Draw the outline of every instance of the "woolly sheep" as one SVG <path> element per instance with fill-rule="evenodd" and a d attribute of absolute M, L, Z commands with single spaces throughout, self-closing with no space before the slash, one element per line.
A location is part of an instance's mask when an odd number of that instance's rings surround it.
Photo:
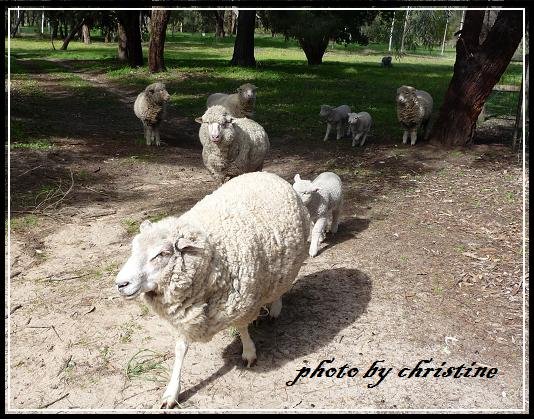
<path fill-rule="evenodd" d="M 348 121 L 349 125 L 352 135 L 352 147 L 354 147 L 357 142 L 359 142 L 359 146 L 363 146 L 365 142 L 373 122 L 370 114 L 366 112 L 362 112 L 358 113 L 348 113 Z"/>
<path fill-rule="evenodd" d="M 147 146 L 155 143 L 156 147 L 160 145 L 160 138 L 159 127 L 166 113 L 167 101 L 171 98 L 163 83 L 158 82 L 149 85 L 137 97 L 134 104 L 134 114 L 143 122 L 144 134 Z"/>
<path fill-rule="evenodd" d="M 381 66 L 384 67 L 392 67 L 392 57 L 390 56 L 386 56 L 382 58 L 381 62 Z"/>
<path fill-rule="evenodd" d="M 323 141 L 327 141 L 331 131 L 333 125 L 337 126 L 336 127 L 337 131 L 336 139 L 338 140 L 342 138 L 346 128 L 348 128 L 348 115 L 351 111 L 350 107 L 346 105 L 342 105 L 335 108 L 331 106 L 327 105 L 321 105 L 320 112 L 321 117 L 326 119 L 327 123 L 327 129 Z"/>
<path fill-rule="evenodd" d="M 270 305 L 269 314 L 272 319 L 278 317 L 282 308 L 282 295 L 290 289 L 306 256 L 306 243 L 310 225 L 308 212 L 289 183 L 275 174 L 264 172 L 253 172 L 234 178 L 200 201 L 180 217 L 169 217 L 152 224 L 148 219 L 141 224 L 139 234 L 133 239 L 131 255 L 116 277 L 117 290 L 124 298 L 132 299 L 141 294 L 149 306 L 161 317 L 170 323 L 179 336 L 175 346 L 175 360 L 170 381 L 163 396 L 162 408 L 172 408 L 177 404 L 180 388 L 180 372 L 190 342 L 207 342 L 218 332 L 233 326 L 239 331 L 243 347 L 242 357 L 248 368 L 256 361 L 256 348 L 248 332 L 248 325 L 258 317 L 261 307 Z"/>
<path fill-rule="evenodd" d="M 417 142 L 417 131 L 419 127 L 423 127 L 423 139 L 428 136 L 430 118 L 433 106 L 433 100 L 430 94 L 426 91 L 418 90 L 410 86 L 402 86 L 397 89 L 397 95 L 396 99 L 397 107 L 397 117 L 404 130 L 403 137 L 403 144 L 407 144 L 408 136 L 410 135 L 412 147 Z"/>
<path fill-rule="evenodd" d="M 228 179 L 247 172 L 262 171 L 263 163 L 270 146 L 268 135 L 261 125 L 248 118 L 235 118 L 229 115 L 228 111 L 221 105 L 216 105 L 207 109 L 203 116 L 195 119 L 201 126 L 199 132 L 199 138 L 203 148 L 202 155 L 205 166 L 220 185 Z"/>
<path fill-rule="evenodd" d="M 236 89 L 237 93 L 231 94 L 219 93 L 215 93 L 209 96 L 207 100 L 207 108 L 216 105 L 222 105 L 227 109 L 230 115 L 240 119 L 246 117 L 251 119 L 254 115 L 254 110 L 256 99 L 256 93 L 257 87 L 249 83 L 245 83 Z"/>
<path fill-rule="evenodd" d="M 311 236 L 311 243 L 309 249 L 309 255 L 314 258 L 317 255 L 320 242 L 323 240 L 328 218 L 332 218 L 330 229 L 331 233 L 336 233 L 338 229 L 339 218 L 343 201 L 341 180 L 338 175 L 332 172 L 323 172 L 312 181 L 301 179 L 299 174 L 295 175 L 293 187 L 310 213 L 311 220 L 314 224 Z"/>

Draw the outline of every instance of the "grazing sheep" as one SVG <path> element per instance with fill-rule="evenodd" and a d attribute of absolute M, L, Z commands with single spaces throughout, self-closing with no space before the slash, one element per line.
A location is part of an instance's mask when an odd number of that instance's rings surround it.
<path fill-rule="evenodd" d="M 278 317 L 282 308 L 282 295 L 290 289 L 306 256 L 306 242 L 310 226 L 309 213 L 289 183 L 275 174 L 264 172 L 256 172 L 242 175 L 231 180 L 203 199 L 180 217 L 169 217 L 155 223 L 145 220 L 140 227 L 140 233 L 133 239 L 131 255 L 116 277 L 117 290 L 124 298 L 131 299 L 141 294 L 149 306 L 160 316 L 171 324 L 179 336 L 174 347 L 176 356 L 170 381 L 163 397 L 162 408 L 172 408 L 177 404 L 180 391 L 180 372 L 190 342 L 207 342 L 218 332 L 234 326 L 239 332 L 243 346 L 242 358 L 249 368 L 256 360 L 256 348 L 248 332 L 248 325 L 257 318 L 262 306 L 270 305 L 269 314 L 272 319 Z"/>
<path fill-rule="evenodd" d="M 348 121 L 352 135 L 352 147 L 354 147 L 357 142 L 359 142 L 359 146 L 363 146 L 370 130 L 372 126 L 372 118 L 370 114 L 366 112 L 361 112 L 359 113 L 349 113 Z"/>
<path fill-rule="evenodd" d="M 327 225 L 327 220 L 331 215 L 332 219 L 330 229 L 331 233 L 336 233 L 338 229 L 339 218 L 343 200 L 342 193 L 342 185 L 340 177 L 332 172 L 323 172 L 312 181 L 301 179 L 299 174 L 295 175 L 293 187 L 310 213 L 311 220 L 314 224 L 311 236 L 311 242 L 309 250 L 309 254 L 312 258 L 317 255 L 320 242 L 324 239 L 324 235 Z"/>
<path fill-rule="evenodd" d="M 163 83 L 159 82 L 148 85 L 137 97 L 134 104 L 134 114 L 140 119 L 143 124 L 144 130 L 144 135 L 147 145 L 151 145 L 155 143 L 156 147 L 160 145 L 160 138 L 159 127 L 161 122 L 165 116 L 167 103 L 170 97 Z"/>
<path fill-rule="evenodd" d="M 392 66 L 392 57 L 390 56 L 384 56 L 381 61 L 381 65 L 382 67 L 386 67 L 391 68 Z"/>
<path fill-rule="evenodd" d="M 244 173 L 262 170 L 264 159 L 270 147 L 268 136 L 262 126 L 248 118 L 233 118 L 222 105 L 216 105 L 207 109 L 203 116 L 194 120 L 200 124 L 199 137 L 203 147 L 202 155 L 205 166 L 219 184 L 223 183 L 228 179 Z"/>
<path fill-rule="evenodd" d="M 348 127 L 348 115 L 351 111 L 350 107 L 346 105 L 342 105 L 335 108 L 331 106 L 327 105 L 321 105 L 320 112 L 320 116 L 326 119 L 327 123 L 327 129 L 323 141 L 327 141 L 331 131 L 333 125 L 337 126 L 336 127 L 337 131 L 336 139 L 338 140 L 342 138 L 345 132 Z"/>
<path fill-rule="evenodd" d="M 231 116 L 238 118 L 253 118 L 255 110 L 256 94 L 257 87 L 249 83 L 246 83 L 236 89 L 237 93 L 231 94 L 219 93 L 215 93 L 209 96 L 207 100 L 207 108 L 216 105 L 221 105 L 225 107 Z"/>
<path fill-rule="evenodd" d="M 413 87 L 409 86 L 401 86 L 397 91 L 397 95 L 396 99 L 397 105 L 397 117 L 404 130 L 403 137 L 403 144 L 407 144 L 408 135 L 410 135 L 412 147 L 417 142 L 417 131 L 419 127 L 423 127 L 423 138 L 427 138 L 429 133 L 430 119 L 433 107 L 433 100 L 429 93 L 421 90 L 417 90 Z"/>

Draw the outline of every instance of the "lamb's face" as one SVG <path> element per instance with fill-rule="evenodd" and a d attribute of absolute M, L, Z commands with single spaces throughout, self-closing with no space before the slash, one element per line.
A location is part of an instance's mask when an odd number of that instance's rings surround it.
<path fill-rule="evenodd" d="M 159 82 L 158 83 L 154 83 L 148 86 L 145 90 L 152 98 L 154 102 L 158 103 L 162 103 L 167 102 L 170 98 L 170 96 L 166 89 L 165 85 L 163 83 Z"/>
<path fill-rule="evenodd" d="M 357 123 L 359 118 L 357 114 L 358 113 L 349 113 L 348 116 L 348 123 L 351 124 L 355 124 Z"/>
<path fill-rule="evenodd" d="M 314 192 L 317 192 L 318 188 L 312 184 L 311 180 L 302 180 L 298 174 L 297 174 L 294 179 L 293 189 L 295 190 L 301 199 L 304 205 L 308 205 L 312 198 Z"/>
<path fill-rule="evenodd" d="M 256 97 L 256 91 L 257 87 L 249 83 L 248 83 L 241 86 L 237 89 L 238 94 L 246 101 L 249 102 L 255 101 Z"/>
<path fill-rule="evenodd" d="M 194 241 L 179 234 L 174 227 L 177 220 L 173 217 L 169 217 L 156 223 L 145 220 L 140 227 L 140 232 L 132 241 L 132 251 L 130 257 L 117 275 L 115 282 L 119 293 L 127 299 L 132 299 L 145 292 L 157 292 L 158 288 L 170 280 L 171 276 L 178 269 L 187 268 L 196 269 L 199 264 L 198 260 L 203 258 L 198 256 L 200 250 L 206 248 L 205 238 L 197 236 Z M 180 265 L 177 269 L 176 263 Z M 192 259 L 191 254 L 195 255 Z"/>
<path fill-rule="evenodd" d="M 227 112 L 218 112 L 211 110 L 216 107 L 210 107 L 201 118 L 196 118 L 197 123 L 207 124 L 209 138 L 213 143 L 218 144 L 229 138 L 233 138 L 233 135 L 228 135 L 230 130 L 233 130 L 233 126 L 234 118 L 227 114 Z"/>
<path fill-rule="evenodd" d="M 327 105 L 321 105 L 319 116 L 320 114 L 320 117 L 327 118 L 331 113 L 333 108 L 331 106 Z"/>
<path fill-rule="evenodd" d="M 403 105 L 407 103 L 408 101 L 409 100 L 415 96 L 416 89 L 414 87 L 408 86 L 401 86 L 401 87 L 397 89 L 397 92 L 396 101 L 399 105 Z"/>

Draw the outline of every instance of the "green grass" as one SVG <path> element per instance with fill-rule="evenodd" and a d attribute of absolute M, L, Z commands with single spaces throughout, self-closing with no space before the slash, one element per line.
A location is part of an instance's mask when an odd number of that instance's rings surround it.
<path fill-rule="evenodd" d="M 22 232 L 30 229 L 38 225 L 39 221 L 38 217 L 32 214 L 28 214 L 23 216 L 11 218 L 10 221 L 10 225 L 11 231 Z M 6 218 L 5 224 L 5 228 L 7 232 L 8 226 L 8 220 Z"/>
<path fill-rule="evenodd" d="M 163 382 L 167 382 L 169 375 L 168 368 L 165 363 L 164 354 L 160 354 L 151 350 L 146 349 L 142 349 L 134 354 L 127 364 L 126 371 L 127 378 L 131 380 L 136 379 L 140 379 L 148 381 Z"/>
<path fill-rule="evenodd" d="M 387 46 L 381 44 L 340 46 L 329 46 L 321 66 L 308 66 L 303 52 L 294 40 L 285 42 L 283 37 L 257 34 L 255 38 L 255 55 L 258 65 L 255 69 L 234 67 L 227 65 L 232 56 L 234 37 L 217 39 L 210 35 L 178 33 L 173 36 L 169 33 L 165 46 L 166 72 L 154 75 L 149 74 L 146 65 L 134 70 L 116 61 L 116 43 L 93 42 L 89 45 L 72 41 L 67 51 L 52 50 L 49 41 L 25 37 L 12 40 L 12 77 L 24 81 L 28 76 L 18 60 L 29 60 L 42 71 L 56 75 L 66 87 L 79 90 L 83 95 L 99 95 L 96 91 L 88 87 L 85 81 L 49 60 L 66 59 L 77 68 L 102 71 L 112 80 L 127 87 L 140 90 L 155 80 L 164 80 L 171 95 L 171 105 L 179 114 L 192 119 L 203 113 L 207 96 L 214 92 L 233 92 L 238 85 L 248 81 L 258 86 L 258 96 L 256 109 L 257 121 L 262 124 L 271 137 L 287 136 L 295 141 L 319 142 L 324 134 L 324 124 L 318 117 L 320 104 L 349 104 L 354 111 L 368 111 L 374 118 L 373 137 L 387 138 L 402 135 L 396 119 L 394 99 L 397 87 L 405 83 L 430 92 L 438 110 L 452 75 L 454 60 L 454 50 L 449 48 L 443 56 L 437 51 L 418 50 L 400 59 L 394 59 L 394 68 L 386 69 L 379 67 L 380 58 L 387 53 Z M 513 114 L 514 97 L 492 96 L 488 108 L 493 115 Z M 520 64 L 511 63 L 499 84 L 520 84 L 522 68 Z M 143 48 L 146 63 L 148 45 L 145 41 Z M 32 85 L 29 81 L 24 88 L 32 90 Z"/>

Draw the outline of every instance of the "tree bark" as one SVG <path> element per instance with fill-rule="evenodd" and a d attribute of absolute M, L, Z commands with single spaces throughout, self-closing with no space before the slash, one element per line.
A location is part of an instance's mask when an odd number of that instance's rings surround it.
<path fill-rule="evenodd" d="M 117 25 L 118 41 L 118 57 L 119 61 L 126 61 L 128 60 L 128 56 L 126 40 L 126 33 L 124 29 L 124 28 L 120 22 L 119 21 Z"/>
<path fill-rule="evenodd" d="M 523 36 L 522 17 L 521 11 L 501 11 L 482 44 L 479 40 L 484 18 L 484 11 L 475 11 L 467 10 L 464 25 L 456 46 L 456 59 L 453 75 L 447 91 L 437 120 L 430 135 L 431 142 L 449 146 L 465 146 L 470 144 L 474 141 L 476 122 L 484 104 L 494 87 L 506 69 Z"/>
<path fill-rule="evenodd" d="M 12 28 L 11 37 L 13 38 L 16 34 L 18 30 L 18 28 L 22 21 L 24 17 L 24 11 L 22 11 L 18 14 L 18 18 L 16 20 L 14 27 Z"/>
<path fill-rule="evenodd" d="M 322 39 L 322 40 L 318 42 L 300 38 L 298 40 L 300 46 L 303 50 L 306 56 L 309 65 L 317 65 L 322 64 L 322 59 L 326 50 L 328 46 L 329 40 L 328 35 Z"/>
<path fill-rule="evenodd" d="M 254 35 L 256 11 L 254 10 L 240 10 L 239 12 L 237 28 L 237 33 L 234 45 L 233 57 L 229 63 L 233 65 L 248 67 L 253 67 L 257 64 L 254 55 Z"/>
<path fill-rule="evenodd" d="M 170 16 L 170 10 L 153 10 L 151 14 L 150 25 L 149 61 L 149 71 L 152 73 L 157 73 L 165 70 L 164 59 L 164 48 L 166 29 Z"/>
<path fill-rule="evenodd" d="M 215 17 L 216 23 L 215 37 L 225 37 L 224 22 L 224 10 L 220 11 L 213 11 Z"/>
<path fill-rule="evenodd" d="M 88 24 L 86 23 L 85 22 L 82 26 L 82 36 L 84 44 L 90 44 L 91 42 L 90 32 L 90 28 Z"/>
<path fill-rule="evenodd" d="M 133 11 L 130 10 L 126 11 L 121 11 L 117 12 L 118 18 L 124 30 L 128 64 L 131 67 L 138 67 L 143 65 L 143 59 L 140 26 L 140 15 L 138 11 Z"/>
<path fill-rule="evenodd" d="M 85 19 L 83 19 L 77 24 L 73 25 L 72 29 L 68 36 L 63 40 L 63 43 L 60 49 L 62 50 L 66 50 L 70 42 L 75 36 L 85 22 Z"/>

